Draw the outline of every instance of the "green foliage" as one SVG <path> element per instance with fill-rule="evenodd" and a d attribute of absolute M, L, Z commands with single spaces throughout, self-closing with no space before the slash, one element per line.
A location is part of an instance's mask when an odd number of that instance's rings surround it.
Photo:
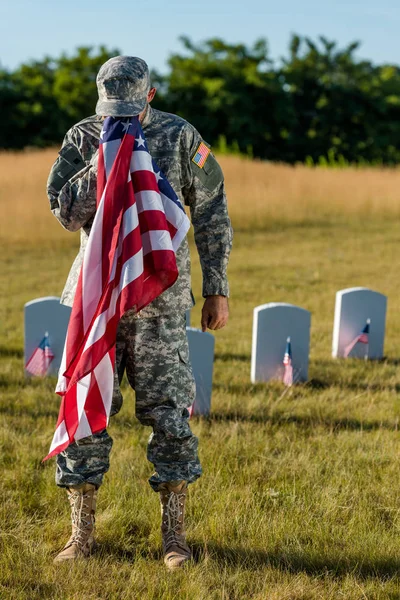
<path fill-rule="evenodd" d="M 276 66 L 269 60 L 267 42 L 261 39 L 251 47 L 227 44 L 220 39 L 212 39 L 196 46 L 186 38 L 182 39 L 186 53 L 172 55 L 169 60 L 170 72 L 163 78 L 160 103 L 163 109 L 178 113 L 195 124 L 206 138 L 218 148 L 227 151 L 236 143 L 241 153 L 253 155 L 260 158 L 294 163 L 306 161 L 325 166 L 344 166 L 351 163 L 394 164 L 400 162 L 400 68 L 391 65 L 375 66 L 369 62 L 357 60 L 354 54 L 360 44 L 355 42 L 343 49 L 338 49 L 336 43 L 322 37 L 316 42 L 294 35 L 289 44 L 289 57 Z M 227 145 L 221 147 L 221 134 Z"/>
<path fill-rule="evenodd" d="M 366 161 L 372 164 L 378 161 L 388 164 L 400 162 L 399 146 L 400 138 L 399 108 L 400 92 L 400 69 L 393 66 L 375 66 L 366 61 L 357 61 L 353 54 L 359 45 L 355 42 L 343 50 L 338 50 L 336 44 L 320 37 L 320 49 L 308 39 L 294 38 L 292 42 L 290 60 L 284 61 L 281 72 L 285 88 L 288 92 L 292 117 L 290 128 L 290 154 L 286 157 L 289 161 L 304 160 L 304 156 L 310 156 L 314 162 L 325 162 L 330 165 L 341 157 L 341 163 Z"/>
<path fill-rule="evenodd" d="M 84 47 L 77 50 L 77 54 L 70 58 L 63 54 L 58 62 L 54 75 L 54 85 L 53 92 L 60 108 L 68 114 L 74 122 L 78 121 L 88 115 L 88 111 L 93 113 L 97 98 L 96 76 L 102 64 L 111 57 L 119 54 L 118 50 L 114 49 L 109 51 L 102 45 L 94 56 L 91 48 Z"/>
<path fill-rule="evenodd" d="M 100 47 L 97 52 L 88 47 L 78 49 L 72 58 L 63 55 L 57 60 L 48 58 L 20 66 L 14 73 L 0 70 L 0 104 L 2 108 L 2 121 L 0 129 L 0 148 L 15 149 L 31 146 L 45 147 L 51 144 L 59 144 L 68 128 L 76 122 L 94 112 L 97 93 L 95 79 L 100 66 L 110 57 L 118 54 L 117 50 L 108 51 L 105 47 Z"/>
<path fill-rule="evenodd" d="M 290 40 L 288 57 L 275 64 L 270 59 L 266 39 L 260 39 L 249 47 L 243 44 L 229 44 L 216 37 L 197 44 L 182 36 L 183 50 L 169 57 L 169 72 L 165 75 L 153 72 L 153 84 L 159 88 L 154 105 L 160 109 L 179 114 L 194 124 L 206 139 L 222 152 L 239 153 L 273 161 L 341 167 L 351 164 L 396 164 L 400 162 L 400 68 L 395 65 L 375 65 L 354 55 L 360 44 L 355 42 L 342 49 L 334 42 L 322 37 L 315 41 L 294 34 Z M 72 57 L 48 58 L 19 67 L 15 72 L 0 71 L 0 100 L 3 116 L 0 134 L 0 148 L 20 148 L 28 145 L 43 146 L 60 141 L 66 129 L 75 122 L 93 112 L 97 97 L 95 78 L 101 63 L 119 52 L 102 46 L 95 52 L 90 48 L 79 48 Z"/>

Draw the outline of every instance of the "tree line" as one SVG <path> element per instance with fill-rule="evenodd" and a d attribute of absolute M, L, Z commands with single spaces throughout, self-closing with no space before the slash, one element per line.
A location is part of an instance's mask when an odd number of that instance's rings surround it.
<path fill-rule="evenodd" d="M 207 141 L 221 151 L 236 152 L 271 161 L 344 164 L 379 164 L 392 165 L 400 162 L 400 67 L 391 64 L 379 65 L 355 57 L 359 44 L 355 42 L 342 49 L 334 42 L 322 37 L 315 41 L 295 35 L 290 40 L 288 56 L 275 62 L 270 59 L 267 41 L 262 38 L 250 46 L 229 44 L 215 37 L 197 45 L 187 38 L 182 38 L 182 51 L 169 57 L 167 74 L 153 72 L 152 77 L 158 92 L 153 104 L 156 108 L 179 114 L 197 127 Z M 100 66 L 109 58 L 120 53 L 117 49 L 102 47 L 96 49 L 87 47 L 78 48 L 72 56 L 63 55 L 23 64 L 13 71 L 0 68 L 0 104 L 2 111 L 0 130 L 0 149 L 14 149 L 59 145 L 66 130 L 76 122 L 93 113 L 97 98 L 95 79 Z"/>

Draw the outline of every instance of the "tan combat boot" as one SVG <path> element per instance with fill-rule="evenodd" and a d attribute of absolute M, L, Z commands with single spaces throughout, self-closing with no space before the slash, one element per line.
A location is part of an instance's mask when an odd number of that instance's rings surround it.
<path fill-rule="evenodd" d="M 84 484 L 80 486 L 67 489 L 68 498 L 71 508 L 72 533 L 70 538 L 62 551 L 54 558 L 54 563 L 81 558 L 87 558 L 93 550 L 95 545 L 94 535 L 95 529 L 95 514 L 97 495 L 97 491 L 94 485 L 90 484 Z"/>
<path fill-rule="evenodd" d="M 161 505 L 162 523 L 161 527 L 164 558 L 164 562 L 168 568 L 172 570 L 182 567 L 187 561 L 191 559 L 191 552 L 186 542 L 186 537 L 184 523 L 184 516 L 185 504 L 187 493 L 187 481 L 173 481 L 175 482 L 164 483 L 159 485 Z"/>

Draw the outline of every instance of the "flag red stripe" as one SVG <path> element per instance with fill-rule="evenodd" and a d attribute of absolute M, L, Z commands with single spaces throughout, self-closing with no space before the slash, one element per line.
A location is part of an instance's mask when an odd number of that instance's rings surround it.
<path fill-rule="evenodd" d="M 106 428 L 107 424 L 107 417 L 98 383 L 94 372 L 91 376 L 91 386 L 90 386 L 84 410 L 92 431 L 100 431 Z"/>
<path fill-rule="evenodd" d="M 135 192 L 138 192 L 151 190 L 159 193 L 159 189 L 155 175 L 151 171 L 143 171 L 143 170 L 132 173 L 132 181 Z"/>

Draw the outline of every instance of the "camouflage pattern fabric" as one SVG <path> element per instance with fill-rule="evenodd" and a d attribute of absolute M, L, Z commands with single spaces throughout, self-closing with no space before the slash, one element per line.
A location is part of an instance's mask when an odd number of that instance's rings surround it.
<path fill-rule="evenodd" d="M 96 79 L 99 97 L 96 107 L 96 114 L 101 116 L 105 115 L 110 116 L 120 117 L 137 115 L 144 110 L 147 102 L 147 95 L 150 89 L 150 76 L 148 67 L 145 61 L 137 57 L 123 56 L 118 56 L 110 59 L 102 65 Z"/>
<path fill-rule="evenodd" d="M 186 331 L 186 315 L 180 313 L 138 320 L 132 312 L 127 312 L 120 322 L 117 337 L 116 379 L 112 414 L 118 413 L 122 405 L 122 397 L 118 383 L 125 370 L 130 384 L 136 391 L 136 416 L 143 425 L 151 426 L 153 431 L 149 439 L 147 457 L 156 470 L 148 482 L 156 492 L 161 483 L 179 480 L 194 482 L 202 473 L 197 453 L 198 441 L 190 430 L 188 407 L 193 403 L 195 396 L 195 384 L 189 360 L 189 352 Z M 89 483 L 99 486 L 108 470 L 112 439 L 107 432 L 103 431 L 71 445 L 57 457 L 56 484 L 66 487 Z"/>
<path fill-rule="evenodd" d="M 230 295 L 226 272 L 232 241 L 232 232 L 228 213 L 222 172 L 212 152 L 201 167 L 193 161 L 203 139 L 193 126 L 180 117 L 153 109 L 148 105 L 142 124 L 150 152 L 168 179 L 182 203 L 189 206 L 194 233 L 203 273 L 203 296 L 216 295 Z M 64 227 L 72 232 L 81 229 L 81 245 L 79 253 L 72 267 L 61 299 L 62 303 L 72 306 L 80 268 L 96 208 L 96 194 L 97 164 L 99 138 L 102 127 L 101 117 L 93 116 L 82 121 L 67 132 L 63 145 L 73 144 L 87 165 L 67 182 L 58 192 L 52 184 L 60 167 L 61 156 L 53 166 L 49 177 L 47 191 L 52 212 Z M 137 315 L 138 318 L 184 312 L 193 306 L 190 281 L 190 258 L 188 245 L 185 239 L 177 253 L 179 276 L 177 282 Z"/>

